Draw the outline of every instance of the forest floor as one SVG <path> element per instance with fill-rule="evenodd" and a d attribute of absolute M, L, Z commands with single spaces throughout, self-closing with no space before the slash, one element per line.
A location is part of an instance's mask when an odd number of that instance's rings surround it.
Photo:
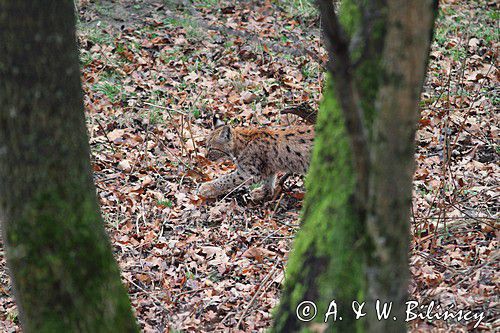
<path fill-rule="evenodd" d="M 79 0 L 78 5 L 78 40 L 80 45 L 84 99 L 96 186 L 108 232 L 141 329 L 146 332 L 178 331 L 263 331 L 271 324 L 271 310 L 278 302 L 286 262 L 298 225 L 304 190 L 301 178 L 288 179 L 282 195 L 274 201 L 254 203 L 245 187 L 216 201 L 203 202 L 195 193 L 199 184 L 235 167 L 229 162 L 211 163 L 204 158 L 203 140 L 210 130 L 212 114 L 238 125 L 287 126 L 298 121 L 295 116 L 278 114 L 284 107 L 305 102 L 317 107 L 321 94 L 325 53 L 321 46 L 318 16 L 307 0 L 267 1 L 235 1 L 201 0 L 187 1 Z M 421 107 L 415 154 L 417 166 L 414 178 L 410 262 L 412 277 L 410 288 L 411 297 L 421 303 L 437 300 L 444 306 L 485 312 L 485 317 L 477 330 L 491 332 L 500 330 L 499 267 L 499 114 L 500 94 L 498 62 L 499 11 L 493 1 L 442 1 Z M 0 332 L 20 332 L 18 313 L 13 300 L 2 251 L 0 247 Z M 419 319 L 410 323 L 411 332 L 471 332 L 472 324 Z"/>

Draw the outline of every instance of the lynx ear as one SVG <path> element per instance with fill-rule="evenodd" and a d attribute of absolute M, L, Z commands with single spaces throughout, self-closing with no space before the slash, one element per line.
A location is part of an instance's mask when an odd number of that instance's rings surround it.
<path fill-rule="evenodd" d="M 214 114 L 213 119 L 213 125 L 214 129 L 222 126 L 225 125 L 223 121 L 222 121 L 217 117 Z"/>
<path fill-rule="evenodd" d="M 231 127 L 227 125 L 224 125 L 222 129 L 220 134 L 220 138 L 226 141 L 228 141 L 230 140 L 232 135 L 231 131 L 232 131 Z"/>

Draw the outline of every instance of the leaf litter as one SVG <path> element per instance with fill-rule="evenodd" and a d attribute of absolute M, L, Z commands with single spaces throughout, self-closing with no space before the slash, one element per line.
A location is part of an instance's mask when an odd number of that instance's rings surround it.
<path fill-rule="evenodd" d="M 271 310 L 278 303 L 286 262 L 298 224 L 304 189 L 300 178 L 289 179 L 281 196 L 270 202 L 253 203 L 245 186 L 217 201 L 204 202 L 195 194 L 198 184 L 235 169 L 231 162 L 212 163 L 204 158 L 203 141 L 210 128 L 211 116 L 215 113 L 231 124 L 264 126 L 293 124 L 299 121 L 293 116 L 278 113 L 285 107 L 306 102 L 316 108 L 320 98 L 326 54 L 321 45 L 318 17 L 311 5 L 287 6 L 283 3 L 268 1 L 236 4 L 228 1 L 93 1 L 79 0 L 78 5 L 78 29 L 85 105 L 94 179 L 106 226 L 141 329 L 146 332 L 182 331 L 263 331 L 271 324 Z M 493 12 L 499 8 L 492 2 L 443 1 L 422 101 L 415 155 L 416 159 L 411 225 L 412 245 L 410 252 L 410 296 L 423 304 L 435 299 L 443 305 L 486 312 L 486 316 L 478 329 L 484 331 L 499 330 L 498 227 L 499 191 L 498 141 L 499 135 L 498 102 L 498 29 Z M 12 296 L 2 250 L 0 276 L 0 331 L 20 332 L 18 314 Z M 459 323 L 421 320 L 410 323 L 412 332 L 467 332 L 470 328 Z"/>

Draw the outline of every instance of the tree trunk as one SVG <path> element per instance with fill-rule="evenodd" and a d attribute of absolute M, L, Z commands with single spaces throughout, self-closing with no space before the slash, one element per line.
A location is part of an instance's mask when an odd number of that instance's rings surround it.
<path fill-rule="evenodd" d="M 411 198 L 411 178 L 413 170 L 413 145 L 418 113 L 418 100 L 425 72 L 434 19 L 437 11 L 437 1 L 376 0 L 363 2 L 352 0 L 342 0 L 339 17 L 335 14 L 331 0 L 320 0 L 318 3 L 330 58 L 328 79 L 318 118 L 313 156 L 306 182 L 307 192 L 304 205 L 303 224 L 296 238 L 288 264 L 283 294 L 275 315 L 274 332 L 291 332 L 313 327 L 311 323 L 327 326 L 329 331 L 346 332 L 405 332 L 406 326 L 404 313 L 407 296 L 408 265 L 409 213 Z M 382 302 L 393 302 L 390 317 L 386 320 L 377 320 L 375 308 L 377 298 Z M 357 319 L 351 307 L 353 301 L 366 302 L 362 310 L 367 315 Z M 303 301 L 313 301 L 318 309 L 310 308 L 310 313 L 296 307 Z M 335 300 L 337 315 L 331 314 L 325 325 L 325 313 L 334 309 L 331 300 Z M 316 312 L 316 318 L 310 322 L 301 321 L 297 316 L 309 317 Z"/>
<path fill-rule="evenodd" d="M 383 302 L 393 302 L 393 315 L 397 318 L 405 318 L 409 274 L 408 263 L 409 239 L 409 218 L 412 196 L 412 176 L 414 172 L 414 143 L 419 111 L 418 104 L 427 65 L 435 17 L 437 13 L 437 1 L 427 0 L 388 0 L 387 5 L 388 11 L 387 30 L 381 74 L 383 78 L 377 101 L 377 117 L 373 127 L 372 154 L 372 166 L 370 176 L 370 194 L 367 221 L 367 228 L 374 250 L 368 261 L 368 278 L 369 290 L 367 302 L 373 304 L 378 298 Z M 370 332 L 405 330 L 404 321 L 383 320 L 379 322 L 373 312 L 369 314 Z"/>
<path fill-rule="evenodd" d="M 0 0 L 0 217 L 7 260 L 14 285 L 15 295 L 23 328 L 27 332 L 136 332 L 137 328 L 126 292 L 121 283 L 118 268 L 103 226 L 93 184 L 89 160 L 89 150 L 84 117 L 75 30 L 73 1 L 52 1 Z"/>
<path fill-rule="evenodd" d="M 303 216 L 303 224 L 295 240 L 294 248 L 287 265 L 285 288 L 275 317 L 274 332 L 291 332 L 298 331 L 306 324 L 297 319 L 296 306 L 303 301 L 314 301 L 317 306 L 317 321 L 323 320 L 330 301 L 335 298 L 340 309 L 350 306 L 350 300 L 359 299 L 359 293 L 364 290 L 365 280 L 363 274 L 364 251 L 361 251 L 363 231 L 353 205 L 353 199 L 355 188 L 355 177 L 352 166 L 352 158 L 344 123 L 337 100 L 334 96 L 332 87 L 329 83 L 325 90 L 316 128 L 315 146 L 306 185 L 307 192 Z M 349 332 L 349 328 L 355 326 L 351 313 L 342 312 L 343 321 L 338 322 L 340 332 Z"/>

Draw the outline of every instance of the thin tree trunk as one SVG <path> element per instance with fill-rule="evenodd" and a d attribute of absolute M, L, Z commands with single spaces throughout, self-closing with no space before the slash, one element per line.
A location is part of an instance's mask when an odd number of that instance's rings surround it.
<path fill-rule="evenodd" d="M 7 260 L 14 283 L 16 302 L 20 311 L 21 323 L 26 332 L 137 332 L 136 322 L 132 314 L 128 297 L 120 281 L 119 271 L 103 226 L 93 184 L 89 160 L 89 150 L 84 119 L 75 30 L 73 1 L 52 1 L 0 0 L 0 217 Z"/>
<path fill-rule="evenodd" d="M 377 320 L 374 312 L 369 313 L 370 332 L 381 332 L 406 331 L 406 326 L 404 322 L 408 289 L 409 272 L 408 265 L 409 237 L 409 218 L 412 195 L 412 177 L 414 170 L 414 141 L 419 112 L 418 103 L 425 75 L 435 18 L 437 14 L 437 1 L 429 0 L 387 0 L 388 13 L 387 32 L 380 76 L 384 78 L 379 91 L 377 107 L 377 117 L 373 127 L 372 156 L 370 179 L 370 200 L 367 221 L 367 228 L 374 250 L 369 258 L 367 270 L 369 290 L 366 301 L 373 304 L 378 299 L 384 302 L 392 302 L 393 311 L 389 320 Z M 399 320 L 390 320 L 393 316 Z"/>
<path fill-rule="evenodd" d="M 314 151 L 306 183 L 307 191 L 304 207 L 303 225 L 296 238 L 287 268 L 283 295 L 276 312 L 273 332 L 292 332 L 311 327 L 312 323 L 328 326 L 329 331 L 346 332 L 402 332 L 407 330 L 402 311 L 407 297 L 409 221 L 408 215 L 411 199 L 411 177 L 413 170 L 413 144 L 418 112 L 417 104 L 425 71 L 437 1 L 372 0 L 368 1 L 343 0 L 338 19 L 331 0 L 318 0 L 330 60 L 329 69 L 332 75 L 328 78 L 318 118 Z M 304 301 L 313 301 L 317 308 L 315 320 L 309 322 L 301 321 L 296 314 L 297 306 Z M 376 318 L 375 299 L 393 303 L 390 319 L 380 321 Z M 366 302 L 363 311 L 368 316 L 356 319 L 351 307 L 352 301 Z M 331 314 L 325 324 L 325 315 L 330 308 L 333 299 L 338 311 L 336 315 Z M 307 315 L 300 308 L 299 315 Z"/>
<path fill-rule="evenodd" d="M 313 301 L 317 306 L 317 321 L 321 321 L 323 316 L 327 311 L 330 300 L 335 299 L 340 309 L 350 308 L 350 301 L 358 298 L 359 292 L 364 290 L 365 280 L 363 270 L 363 229 L 353 204 L 356 183 L 350 147 L 339 105 L 334 95 L 332 86 L 328 84 L 325 90 L 316 128 L 315 146 L 307 181 L 307 197 L 304 205 L 303 224 L 295 240 L 293 251 L 287 263 L 285 288 L 276 314 L 273 332 L 296 332 L 308 324 L 299 320 L 296 314 L 297 305 L 304 301 Z M 356 325 L 352 313 L 344 311 L 340 314 L 344 319 L 338 322 L 339 332 L 347 332 Z"/>

